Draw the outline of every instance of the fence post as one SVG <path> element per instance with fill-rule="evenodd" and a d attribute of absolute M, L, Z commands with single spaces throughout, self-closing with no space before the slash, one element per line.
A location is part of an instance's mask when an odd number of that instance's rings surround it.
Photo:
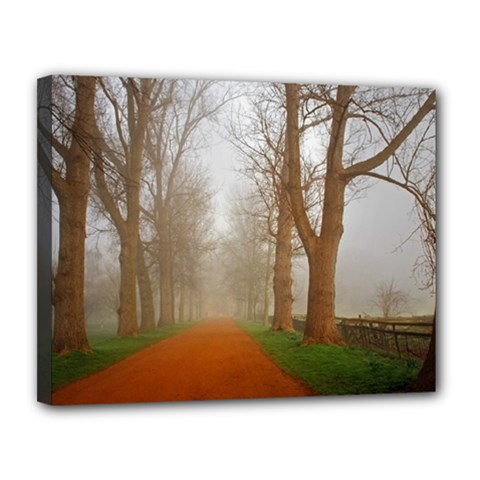
<path fill-rule="evenodd" d="M 396 330 L 395 325 L 395 323 L 392 324 L 393 329 L 393 333 L 396 347 L 399 358 L 401 358 L 401 352 L 399 344 Z"/>

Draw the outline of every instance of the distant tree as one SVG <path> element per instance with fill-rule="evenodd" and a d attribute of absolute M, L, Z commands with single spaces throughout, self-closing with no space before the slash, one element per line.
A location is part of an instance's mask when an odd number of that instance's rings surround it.
<path fill-rule="evenodd" d="M 272 267 L 273 243 L 270 239 L 267 245 L 267 251 L 265 269 L 264 292 L 263 315 L 263 324 L 268 327 L 269 323 L 269 315 L 270 297 L 270 293 L 271 287 L 270 283 L 272 272 L 271 273 Z"/>
<path fill-rule="evenodd" d="M 398 288 L 394 279 L 389 280 L 391 281 L 382 281 L 377 287 L 372 301 L 373 305 L 379 308 L 382 313 L 383 318 L 388 319 L 397 316 L 405 311 L 408 304 L 408 298 L 407 294 Z"/>
<path fill-rule="evenodd" d="M 89 174 L 93 158 L 93 140 L 95 129 L 95 99 L 96 77 L 72 77 L 54 76 L 52 86 L 52 98 L 51 113 L 53 131 L 49 131 L 40 120 L 38 124 L 40 136 L 38 154 L 40 164 L 46 171 L 59 205 L 59 250 L 53 297 L 54 313 L 52 348 L 53 353 L 65 354 L 74 351 L 89 352 L 90 348 L 86 334 L 84 300 L 86 216 L 89 188 Z M 53 146 L 52 165 L 45 149 Z M 39 111 L 39 119 L 43 117 Z"/>
<path fill-rule="evenodd" d="M 236 315 L 247 320 L 255 320 L 257 307 L 263 296 L 265 309 L 265 289 L 271 287 L 265 283 L 270 281 L 271 274 L 267 274 L 267 267 L 272 268 L 269 264 L 269 245 L 272 241 L 269 237 L 264 209 L 264 204 L 260 201 L 256 192 L 236 192 L 231 201 L 231 208 L 229 214 L 229 229 L 222 243 L 222 253 L 225 285 L 234 299 L 236 306 Z"/>
<path fill-rule="evenodd" d="M 112 317 L 116 320 L 116 316 L 119 305 L 119 267 L 114 257 L 101 252 L 98 248 L 92 248 L 87 252 L 86 259 L 85 298 L 85 313 L 87 322 L 94 322 L 101 325 L 105 323 L 112 323 Z M 112 248 L 113 244 L 108 246 Z"/>
<path fill-rule="evenodd" d="M 199 162 L 192 161 L 185 164 L 183 168 L 178 171 L 175 201 L 171 207 L 171 215 L 170 236 L 172 256 L 173 278 L 175 290 L 178 294 L 178 321 L 187 321 L 187 304 L 196 297 L 198 302 L 199 297 L 198 293 L 202 290 L 201 279 L 202 261 L 206 254 L 214 250 L 215 246 L 212 234 L 213 229 L 212 206 L 213 192 L 210 185 L 211 180 Z"/>
<path fill-rule="evenodd" d="M 188 204 L 188 199 L 192 200 L 195 196 L 188 192 L 188 187 L 195 188 L 192 172 L 199 165 L 195 161 L 197 152 L 203 141 L 200 125 L 213 117 L 229 99 L 228 89 L 222 90 L 216 82 L 200 80 L 196 81 L 186 80 L 175 80 L 168 84 L 170 102 L 166 108 L 157 110 L 155 114 L 155 121 L 151 122 L 146 141 L 146 159 L 150 175 L 145 180 L 149 201 L 143 206 L 144 213 L 153 223 L 154 233 L 155 253 L 159 270 L 160 308 L 158 326 L 171 325 L 175 321 L 175 237 L 180 229 L 183 215 L 197 215 L 202 218 L 200 202 L 194 207 L 189 203 L 190 212 L 178 212 L 181 204 Z M 190 161 L 193 167 L 189 170 L 186 166 Z"/>
<path fill-rule="evenodd" d="M 153 292 L 150 269 L 154 262 L 151 260 L 147 262 L 148 255 L 146 247 L 141 237 L 141 233 L 142 229 L 140 229 L 137 247 L 137 278 L 141 309 L 140 331 L 144 332 L 153 331 L 155 328 L 155 314 L 153 296 Z"/>

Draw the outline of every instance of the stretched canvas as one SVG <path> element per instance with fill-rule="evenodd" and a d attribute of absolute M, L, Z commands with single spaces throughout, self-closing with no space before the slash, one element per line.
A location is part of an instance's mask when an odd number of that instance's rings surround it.
<path fill-rule="evenodd" d="M 57 405 L 280 398 L 429 391 L 435 391 L 435 317 L 436 229 L 435 90 L 423 87 L 378 86 L 187 79 L 56 75 L 38 79 L 38 113 L 38 400 Z"/>

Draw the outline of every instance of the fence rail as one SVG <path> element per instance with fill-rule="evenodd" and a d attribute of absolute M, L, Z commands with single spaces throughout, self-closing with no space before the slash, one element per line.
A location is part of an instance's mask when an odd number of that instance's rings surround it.
<path fill-rule="evenodd" d="M 390 351 L 395 351 L 399 357 L 412 357 L 424 358 L 428 351 L 433 326 L 432 322 L 425 322 L 402 320 L 362 319 L 337 319 L 337 324 L 343 337 L 348 344 Z"/>
<path fill-rule="evenodd" d="M 337 318 L 336 322 L 342 336 L 348 345 L 358 346 L 392 352 L 396 352 L 399 357 L 408 357 L 425 358 L 428 351 L 433 325 L 432 321 L 422 321 L 393 319 L 389 320 L 383 319 Z M 295 316 L 293 319 L 293 326 L 296 331 L 303 333 L 305 326 L 305 317 Z"/>

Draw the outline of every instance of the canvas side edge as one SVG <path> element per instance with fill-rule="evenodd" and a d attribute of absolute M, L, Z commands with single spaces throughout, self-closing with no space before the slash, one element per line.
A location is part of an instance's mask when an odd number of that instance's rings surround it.
<path fill-rule="evenodd" d="M 51 354 L 52 322 L 52 221 L 51 153 L 51 140 L 44 135 L 40 129 L 41 123 L 43 132 L 52 132 L 51 106 L 52 94 L 52 76 L 37 79 L 37 231 L 37 401 L 44 403 L 51 404 L 52 389 Z"/>

